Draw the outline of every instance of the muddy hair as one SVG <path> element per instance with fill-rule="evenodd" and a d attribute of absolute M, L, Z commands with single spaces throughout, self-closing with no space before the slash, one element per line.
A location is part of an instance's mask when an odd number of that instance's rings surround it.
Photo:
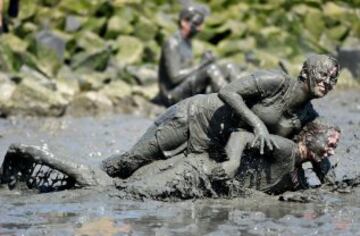
<path fill-rule="evenodd" d="M 311 151 L 315 151 L 322 148 L 326 145 L 327 140 L 329 136 L 332 132 L 337 132 L 341 133 L 341 131 L 339 127 L 328 122 L 320 118 L 318 118 L 306 124 L 303 128 L 299 134 L 294 137 L 294 141 L 298 143 L 299 142 L 303 142 Z"/>
<path fill-rule="evenodd" d="M 313 54 L 308 57 L 307 58 L 303 64 L 300 74 L 300 80 L 304 81 L 306 78 L 305 74 L 310 74 L 327 64 L 331 64 L 331 66 L 336 67 L 337 77 L 340 72 L 340 65 L 337 60 L 333 57 L 327 55 L 317 54 Z"/>

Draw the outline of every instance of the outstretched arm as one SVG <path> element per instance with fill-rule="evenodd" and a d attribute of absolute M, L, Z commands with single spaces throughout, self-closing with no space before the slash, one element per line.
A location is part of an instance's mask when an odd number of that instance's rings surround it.
<path fill-rule="evenodd" d="M 252 145 L 253 146 L 258 142 L 260 142 L 260 153 L 263 154 L 265 145 L 271 150 L 273 149 L 273 145 L 277 146 L 271 139 L 268 130 L 264 124 L 249 108 L 246 103 L 246 101 L 251 99 L 255 101 L 259 101 L 268 95 L 274 93 L 280 86 L 284 78 L 266 78 L 256 77 L 251 75 L 246 77 L 236 80 L 229 84 L 219 91 L 218 96 L 222 100 L 231 107 L 238 116 L 246 123 L 253 128 L 255 136 Z"/>

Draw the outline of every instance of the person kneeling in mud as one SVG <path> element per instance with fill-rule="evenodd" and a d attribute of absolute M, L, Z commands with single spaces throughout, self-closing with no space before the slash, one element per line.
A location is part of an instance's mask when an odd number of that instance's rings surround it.
<path fill-rule="evenodd" d="M 186 157 L 182 153 L 170 159 L 154 162 L 139 169 L 126 180 L 112 179 L 99 169 L 94 169 L 59 159 L 49 152 L 38 147 L 23 145 L 12 145 L 9 149 L 0 170 L 0 184 L 7 184 L 11 189 L 22 183 L 28 188 L 44 192 L 57 191 L 76 187 L 110 185 L 115 184 L 119 190 L 119 198 L 171 200 L 212 197 L 235 197 L 244 195 L 244 189 L 253 188 L 271 194 L 277 194 L 289 190 L 296 190 L 308 187 L 301 164 L 308 161 L 312 162 L 315 172 L 323 184 L 329 173 L 331 166 L 328 157 L 333 154 L 339 140 L 340 132 L 338 128 L 316 121 L 308 124 L 296 138 L 296 142 L 292 142 L 279 136 L 274 136 L 281 146 L 287 147 L 281 151 L 275 151 L 266 156 L 260 156 L 257 148 L 252 148 L 248 145 L 244 145 L 244 151 L 234 178 L 230 178 L 217 171 L 220 165 L 225 165 L 210 158 L 208 153 L 192 154 Z M 248 141 L 241 140 L 241 144 L 251 142 L 253 134 L 241 131 L 236 134 L 238 138 L 245 139 Z"/>
<path fill-rule="evenodd" d="M 230 81 L 235 79 L 241 70 L 239 66 L 231 63 L 227 63 L 223 65 L 218 65 L 214 56 L 210 51 L 205 52 L 200 63 L 195 65 L 191 41 L 196 34 L 201 31 L 204 20 L 207 13 L 205 8 L 200 5 L 193 4 L 183 8 L 179 15 L 179 30 L 163 43 L 158 73 L 159 81 L 160 99 L 166 106 L 170 106 L 184 99 L 197 94 L 201 94 L 206 92 L 207 87 L 210 87 L 212 92 L 216 92 Z"/>

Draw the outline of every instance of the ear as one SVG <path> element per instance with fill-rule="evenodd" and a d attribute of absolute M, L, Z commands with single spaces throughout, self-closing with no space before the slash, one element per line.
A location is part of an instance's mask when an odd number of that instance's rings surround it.
<path fill-rule="evenodd" d="M 300 73 L 301 78 L 306 79 L 304 80 L 308 79 L 308 72 L 307 74 L 306 70 L 302 69 Z"/>

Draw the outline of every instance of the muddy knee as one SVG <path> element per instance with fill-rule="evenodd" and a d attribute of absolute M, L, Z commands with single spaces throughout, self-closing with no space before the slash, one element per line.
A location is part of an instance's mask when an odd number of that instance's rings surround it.
<path fill-rule="evenodd" d="M 115 154 L 104 160 L 102 162 L 101 168 L 111 177 L 127 178 L 131 175 L 138 169 L 143 166 L 151 162 L 149 161 L 151 160 L 144 159 L 137 155 L 132 154 L 128 152 L 126 152 L 122 154 Z"/>

